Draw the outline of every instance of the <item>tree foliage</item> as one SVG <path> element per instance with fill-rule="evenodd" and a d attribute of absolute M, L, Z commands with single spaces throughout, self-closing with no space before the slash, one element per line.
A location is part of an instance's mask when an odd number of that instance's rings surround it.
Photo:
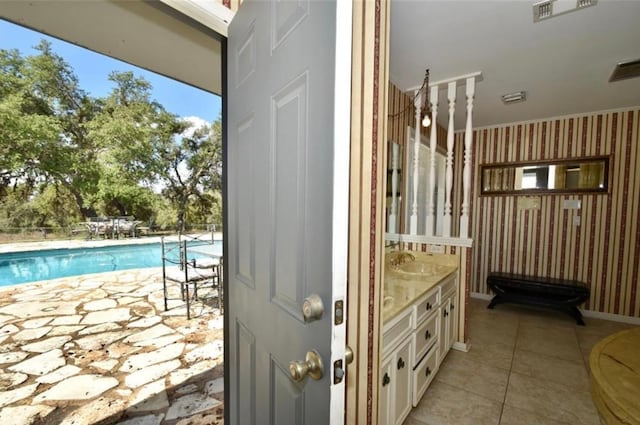
<path fill-rule="evenodd" d="M 64 226 L 98 215 L 132 215 L 144 221 L 161 216 L 165 225 L 184 226 L 185 221 L 202 222 L 219 218 L 221 159 L 220 121 L 197 129 L 152 99 L 152 86 L 148 81 L 129 72 L 112 71 L 108 76 L 113 86 L 110 95 L 96 99 L 80 88 L 78 79 L 69 65 L 52 50 L 49 42 L 43 41 L 35 48 L 38 54 L 23 57 L 18 50 L 0 50 L 0 225 L 13 227 L 32 226 Z"/>

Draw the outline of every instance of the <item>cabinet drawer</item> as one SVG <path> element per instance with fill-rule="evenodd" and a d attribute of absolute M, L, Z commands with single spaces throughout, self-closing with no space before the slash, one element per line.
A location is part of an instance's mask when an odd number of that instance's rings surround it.
<path fill-rule="evenodd" d="M 432 380 L 435 376 L 437 371 L 438 359 L 439 353 L 438 347 L 437 343 L 419 364 L 413 372 L 413 407 L 417 406 Z"/>
<path fill-rule="evenodd" d="M 385 324 L 383 331 L 383 337 L 382 341 L 383 347 L 383 352 L 382 357 L 386 357 L 406 336 L 410 334 L 413 328 L 412 323 L 412 316 L 410 308 L 405 310 L 407 311 L 401 313 L 401 314 L 393 319 L 389 324 Z"/>
<path fill-rule="evenodd" d="M 419 301 L 414 305 L 413 310 L 414 308 L 415 322 L 416 326 L 420 326 L 425 319 L 431 314 L 436 311 L 439 303 L 440 297 L 440 291 L 439 286 L 436 286 Z"/>
<path fill-rule="evenodd" d="M 444 299 L 444 297 L 455 290 L 457 285 L 456 286 L 457 280 L 456 278 L 454 274 L 454 276 L 452 276 L 446 281 L 441 284 L 441 299 Z"/>
<path fill-rule="evenodd" d="M 438 340 L 439 324 L 440 316 L 437 314 L 433 314 L 419 326 L 413 335 L 414 339 L 414 349 L 413 364 L 415 365 L 433 345 Z"/>

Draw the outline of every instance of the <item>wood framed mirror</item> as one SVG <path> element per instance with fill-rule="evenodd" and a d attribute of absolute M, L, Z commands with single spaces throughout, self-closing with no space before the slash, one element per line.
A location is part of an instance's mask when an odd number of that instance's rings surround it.
<path fill-rule="evenodd" d="M 597 156 L 556 160 L 510 163 L 488 164 L 481 165 L 481 195 L 499 195 L 573 193 L 607 193 L 609 185 L 609 156 Z"/>

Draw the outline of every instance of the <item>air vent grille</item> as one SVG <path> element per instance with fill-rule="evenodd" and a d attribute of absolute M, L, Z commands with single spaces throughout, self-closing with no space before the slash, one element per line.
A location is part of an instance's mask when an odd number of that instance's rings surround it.
<path fill-rule="evenodd" d="M 609 83 L 610 82 L 633 78 L 640 77 L 640 59 L 637 59 L 618 63 L 615 67 L 609 79 Z"/>
<path fill-rule="evenodd" d="M 596 2 L 593 0 L 577 0 L 577 8 L 587 7 L 592 5 L 592 4 Z"/>
<path fill-rule="evenodd" d="M 534 22 L 551 17 L 553 13 L 553 5 L 551 1 L 543 1 L 545 2 L 538 3 L 534 5 Z"/>
<path fill-rule="evenodd" d="M 533 21 L 536 22 L 560 15 L 592 6 L 596 5 L 599 0 L 544 0 L 533 4 Z"/>
<path fill-rule="evenodd" d="M 526 99 L 526 92 L 522 91 L 518 91 L 520 92 L 516 92 L 507 94 L 501 96 L 502 101 L 506 104 L 510 104 L 525 101 Z"/>

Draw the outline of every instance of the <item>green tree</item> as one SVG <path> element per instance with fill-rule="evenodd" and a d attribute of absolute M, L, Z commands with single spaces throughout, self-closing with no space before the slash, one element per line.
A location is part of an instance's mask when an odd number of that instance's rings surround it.
<path fill-rule="evenodd" d="M 220 191 L 221 187 L 222 156 L 221 141 L 221 124 L 219 119 L 210 126 L 205 125 L 193 130 L 191 135 L 184 135 L 179 142 L 172 144 L 167 144 L 163 155 L 167 165 L 162 176 L 161 180 L 165 187 L 162 194 L 170 200 L 174 206 L 177 214 L 177 229 L 184 232 L 187 221 L 210 220 L 210 212 L 216 208 L 221 200 L 213 194 Z"/>
<path fill-rule="evenodd" d="M 2 151 L 0 196 L 5 195 L 9 185 L 20 182 L 32 189 L 44 184 L 63 185 L 72 193 L 79 208 L 86 214 L 92 212 L 85 209 L 83 196 L 97 181 L 92 144 L 86 133 L 85 123 L 92 119 L 98 104 L 79 88 L 77 78 L 68 64 L 52 51 L 49 42 L 43 41 L 35 48 L 40 54 L 23 58 L 17 50 L 0 50 L 0 136 L 2 140 Z"/>
<path fill-rule="evenodd" d="M 172 221 L 183 231 L 187 222 L 220 221 L 221 202 L 220 179 L 222 163 L 220 121 L 196 129 L 188 122 L 169 112 L 152 98 L 152 84 L 130 72 L 111 72 L 109 76 L 114 88 L 106 98 L 93 98 L 81 89 L 72 68 L 52 50 L 49 42 L 43 41 L 36 48 L 37 54 L 23 57 L 18 50 L 0 50 L 0 222 L 7 226 L 65 226 L 84 217 L 102 215 L 132 215 L 144 221 L 156 217 L 166 225 Z M 153 187 L 162 189 L 161 195 L 152 191 Z"/>
<path fill-rule="evenodd" d="M 93 202 L 100 202 L 105 208 L 106 214 L 133 215 L 135 207 L 140 208 L 139 202 L 143 187 L 149 187 L 157 181 L 165 167 L 164 159 L 161 153 L 174 142 L 174 136 L 186 128 L 185 124 L 176 116 L 168 112 L 159 103 L 151 101 L 151 86 L 144 78 L 137 77 L 131 72 L 111 72 L 109 79 L 116 84 L 110 95 L 102 101 L 103 108 L 88 125 L 90 137 L 95 140 L 98 151 L 98 161 L 101 168 L 101 179 L 98 189 L 94 194 Z"/>

